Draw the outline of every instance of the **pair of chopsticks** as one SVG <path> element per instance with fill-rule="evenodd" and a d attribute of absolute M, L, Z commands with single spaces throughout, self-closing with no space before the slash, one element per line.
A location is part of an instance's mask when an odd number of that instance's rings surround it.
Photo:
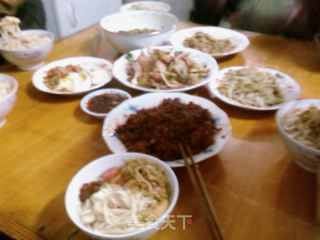
<path fill-rule="evenodd" d="M 210 225 L 209 224 L 210 229 L 215 237 L 215 239 L 222 240 L 224 240 L 224 238 L 221 226 L 219 222 L 216 214 L 209 194 L 206 187 L 204 180 L 200 171 L 199 168 L 198 164 L 196 164 L 192 156 L 193 156 L 192 151 L 191 151 L 189 146 L 187 145 L 185 146 L 179 143 L 179 147 L 189 175 L 194 185 L 194 186 L 198 193 L 207 211 Z"/>

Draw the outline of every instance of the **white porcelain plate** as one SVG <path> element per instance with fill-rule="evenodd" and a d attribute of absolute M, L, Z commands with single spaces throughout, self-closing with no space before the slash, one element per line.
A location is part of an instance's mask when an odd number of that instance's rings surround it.
<path fill-rule="evenodd" d="M 283 95 L 284 100 L 283 103 L 271 106 L 265 107 L 258 107 L 249 105 L 245 105 L 235 100 L 224 95 L 218 90 L 219 82 L 221 82 L 224 77 L 226 72 L 248 68 L 247 66 L 237 66 L 221 69 L 216 76 L 216 80 L 209 83 L 209 89 L 213 95 L 222 101 L 228 104 L 245 109 L 251 110 L 264 111 L 276 110 L 280 108 L 284 103 L 294 100 L 298 99 L 300 96 L 300 91 L 301 93 L 300 87 L 294 79 L 288 75 L 282 72 L 272 69 L 268 68 L 256 67 L 255 68 L 262 72 L 268 73 L 282 80 L 279 83 L 279 87 Z"/>
<path fill-rule="evenodd" d="M 235 46 L 232 50 L 225 52 L 211 55 L 215 58 L 220 58 L 235 54 L 240 52 L 244 50 L 248 47 L 250 43 L 248 38 L 243 34 L 239 32 L 230 29 L 218 27 L 192 27 L 194 28 L 189 28 L 181 30 L 176 32 L 171 36 L 170 41 L 173 46 L 177 46 L 182 47 L 185 45 L 183 43 L 185 39 L 193 36 L 198 32 L 202 32 L 210 35 L 212 38 L 217 39 L 228 39 Z"/>
<path fill-rule="evenodd" d="M 182 103 L 187 103 L 192 102 L 207 110 L 211 113 L 217 127 L 220 131 L 212 135 L 215 143 L 198 154 L 193 155 L 195 162 L 199 162 L 208 158 L 218 153 L 223 147 L 231 135 L 232 129 L 227 114 L 212 102 L 204 98 L 182 93 L 149 93 L 128 100 L 119 105 L 110 112 L 104 121 L 102 135 L 110 150 L 115 153 L 121 153 L 127 151 L 124 145 L 116 135 L 115 130 L 118 125 L 125 123 L 126 119 L 132 114 L 134 114 L 141 109 L 146 109 L 158 106 L 164 99 L 174 99 L 178 98 Z M 172 167 L 180 167 L 185 165 L 183 159 L 178 159 L 173 161 L 166 161 L 167 164 Z"/>
<path fill-rule="evenodd" d="M 218 72 L 218 65 L 215 59 L 209 55 L 197 50 L 189 48 L 169 46 L 163 46 L 159 47 L 155 47 L 136 50 L 130 52 L 130 54 L 135 61 L 142 52 L 147 53 L 148 49 L 158 49 L 164 51 L 173 52 L 177 51 L 180 52 L 184 52 L 188 54 L 188 57 L 195 61 L 198 65 L 205 66 L 210 70 L 208 76 L 203 78 L 198 82 L 196 84 L 183 86 L 179 88 L 171 88 L 163 89 L 149 88 L 131 83 L 128 76 L 127 71 L 128 60 L 127 59 L 128 54 L 125 54 L 115 61 L 113 70 L 113 74 L 117 80 L 128 87 L 148 92 L 168 92 L 185 91 L 193 89 L 201 86 L 205 84 L 214 79 L 214 75 Z"/>
<path fill-rule="evenodd" d="M 111 81 L 112 77 L 112 63 L 104 59 L 92 57 L 73 57 L 71 58 L 67 58 L 52 62 L 46 65 L 39 69 L 33 74 L 32 81 L 33 85 L 40 91 L 52 94 L 63 95 L 72 95 L 81 94 L 101 87 Z M 72 90 L 66 91 L 51 89 L 44 83 L 44 79 L 47 75 L 48 71 L 56 67 L 64 67 L 68 65 L 77 65 L 81 66 L 88 75 L 85 81 L 80 81 L 78 76 L 73 75 L 73 80 L 71 81 L 73 85 Z M 68 86 L 70 86 L 70 82 L 68 78 L 69 83 Z M 96 80 L 91 80 L 94 78 Z M 78 86 L 75 85 L 78 84 Z"/>

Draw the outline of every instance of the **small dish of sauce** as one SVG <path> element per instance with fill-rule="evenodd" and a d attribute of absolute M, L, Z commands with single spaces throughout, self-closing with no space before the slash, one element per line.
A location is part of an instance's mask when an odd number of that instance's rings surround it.
<path fill-rule="evenodd" d="M 88 102 L 88 109 L 93 112 L 102 113 L 107 113 L 113 109 L 115 107 L 128 98 L 127 96 L 117 93 L 103 93 L 105 94 L 98 95 L 91 98 Z"/>
<path fill-rule="evenodd" d="M 80 105 L 83 111 L 90 115 L 95 116 L 93 117 L 103 118 L 114 108 L 124 101 L 132 97 L 131 96 L 131 95 L 124 91 L 119 89 L 101 89 L 90 93 L 84 97 L 81 101 Z"/>

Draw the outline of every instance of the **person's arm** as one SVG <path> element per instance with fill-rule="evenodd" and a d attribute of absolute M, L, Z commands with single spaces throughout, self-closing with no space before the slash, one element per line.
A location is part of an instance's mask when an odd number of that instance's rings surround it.
<path fill-rule="evenodd" d="M 313 38 L 316 33 L 320 31 L 320 1 L 318 0 L 301 0 L 302 7 L 300 12 L 297 16 L 294 22 L 294 28 L 287 34 L 290 36 L 295 36 L 307 39 L 309 39 Z"/>

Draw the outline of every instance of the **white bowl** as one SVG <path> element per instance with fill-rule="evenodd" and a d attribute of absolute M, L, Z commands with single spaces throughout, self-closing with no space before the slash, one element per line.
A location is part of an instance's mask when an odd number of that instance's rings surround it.
<path fill-rule="evenodd" d="M 73 177 L 66 191 L 65 198 L 65 207 L 68 215 L 74 224 L 84 232 L 95 239 L 144 239 L 155 233 L 160 228 L 174 208 L 178 199 L 179 191 L 179 186 L 178 181 L 172 169 L 165 164 L 165 163 L 158 159 L 149 155 L 138 153 L 124 153 L 120 154 L 115 154 L 101 157 L 85 166 Z M 139 158 L 143 158 L 148 161 L 156 164 L 163 169 L 168 179 L 171 191 L 170 202 L 169 206 L 163 215 L 155 222 L 144 229 L 135 232 L 124 234 L 104 234 L 93 231 L 82 224 L 79 219 L 78 210 L 80 204 L 79 195 L 80 189 L 83 184 L 96 180 L 105 170 L 115 166 L 122 166 L 126 160 L 136 159 Z"/>
<path fill-rule="evenodd" d="M 0 74 L 0 83 L 3 82 L 9 83 L 11 86 L 11 90 L 4 98 L 0 98 L 0 127 L 2 127 L 5 123 L 5 119 L 6 117 L 12 109 L 15 103 L 16 99 L 17 92 L 18 88 L 18 84 L 15 78 L 12 77 L 8 75 L 2 74 Z"/>
<path fill-rule="evenodd" d="M 38 68 L 44 64 L 44 60 L 46 56 L 50 53 L 53 45 L 54 39 L 54 34 L 48 31 L 42 30 L 24 30 L 21 34 L 40 34 L 48 37 L 51 40 L 41 43 L 34 47 L 26 49 L 12 50 L 7 50 L 0 47 L 0 51 L 3 57 L 9 62 L 15 65 L 19 68 L 23 70 L 33 70 Z M 3 42 L 3 39 L 0 39 L 0 42 Z"/>
<path fill-rule="evenodd" d="M 320 161 L 320 150 L 313 147 L 308 146 L 289 135 L 284 129 L 282 124 L 282 120 L 285 115 L 289 112 L 295 109 L 304 109 L 308 107 L 312 104 L 320 108 L 320 99 L 306 99 L 300 100 L 290 102 L 285 104 L 280 108 L 276 114 L 276 123 L 284 143 L 289 151 L 293 156 L 295 161 L 299 166 L 308 171 L 312 172 L 316 172 L 317 165 Z"/>
<path fill-rule="evenodd" d="M 131 95 L 125 91 L 119 89 L 107 88 L 106 89 L 102 89 L 94 91 L 90 93 L 83 97 L 80 103 L 80 106 L 83 111 L 88 114 L 95 117 L 99 118 L 103 118 L 107 116 L 109 114 L 107 113 L 100 113 L 94 112 L 88 109 L 88 103 L 93 97 L 107 93 L 112 94 L 120 94 L 126 97 L 127 97 L 127 99 L 131 98 Z"/>
<path fill-rule="evenodd" d="M 173 15 L 169 13 L 165 13 L 150 11 L 123 11 L 105 17 L 100 20 L 100 25 L 105 32 L 107 38 L 110 42 L 119 52 L 123 53 L 127 52 L 131 50 L 143 48 L 153 46 L 161 45 L 166 43 L 174 32 L 176 28 L 177 18 Z M 156 32 L 134 34 L 122 33 L 118 31 L 127 31 L 137 29 L 143 29 L 145 28 L 152 29 L 156 29 Z"/>
<path fill-rule="evenodd" d="M 145 10 L 161 12 L 168 12 L 171 10 L 171 6 L 168 4 L 163 2 L 153 1 L 135 1 L 137 2 L 133 2 L 125 4 L 121 7 L 121 11 L 140 10 Z"/>

